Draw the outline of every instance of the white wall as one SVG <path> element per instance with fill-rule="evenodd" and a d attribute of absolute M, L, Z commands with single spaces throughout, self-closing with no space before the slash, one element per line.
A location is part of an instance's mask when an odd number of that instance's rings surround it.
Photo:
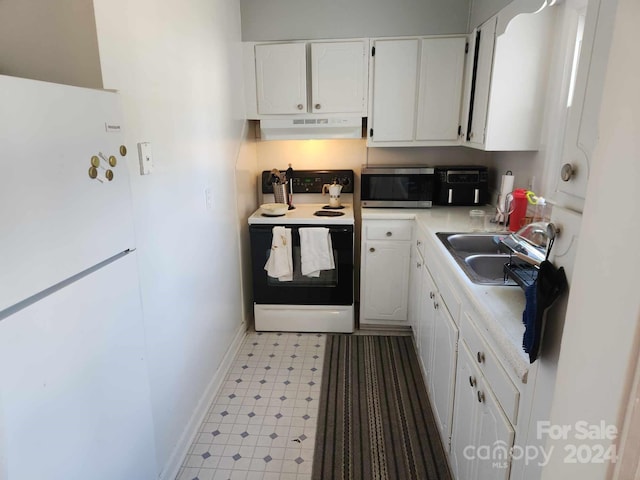
<path fill-rule="evenodd" d="M 471 0 L 471 4 L 469 20 L 469 30 L 472 30 L 490 18 L 507 5 L 513 1 L 511 0 Z"/>
<path fill-rule="evenodd" d="M 128 162 L 131 171 L 134 210 L 158 467 L 165 477 L 170 476 L 176 463 L 181 461 L 193 428 L 208 405 L 211 383 L 237 332 L 243 328 L 235 172 L 246 122 L 242 118 L 242 80 L 240 60 L 240 16 L 239 1 L 220 0 L 162 1 L 95 0 L 95 11 L 104 87 L 120 90 L 123 103 L 126 141 L 129 149 Z M 137 165 L 136 142 L 151 142 L 155 168 L 151 175 L 140 177 Z M 211 193 L 211 206 L 205 203 L 207 188 Z"/>
<path fill-rule="evenodd" d="M 640 235 L 640 209 L 632 197 L 640 180 L 640 119 L 637 114 L 640 109 L 640 93 L 637 88 L 640 77 L 640 58 L 633 50 L 640 14 L 640 4 L 635 0 L 619 0 L 599 120 L 600 139 L 594 155 L 583 216 L 582 228 L 562 341 L 555 394 L 551 415 L 552 424 L 573 426 L 581 420 L 597 425 L 600 421 L 620 427 L 628 394 L 627 390 L 637 360 L 636 353 L 640 315 L 636 274 L 640 265 L 640 254 L 633 241 Z M 606 479 L 610 463 L 566 463 L 565 444 L 602 445 L 606 451 L 611 441 L 606 439 L 589 442 L 574 439 L 572 431 L 567 440 L 547 444 L 556 448 L 550 464 L 543 470 L 543 479 L 573 478 L 590 479 Z"/>
<path fill-rule="evenodd" d="M 0 5 L 0 74 L 92 88 L 101 88 L 102 84 L 92 0 L 41 1 L 37 0 L 1 0 Z"/>
<path fill-rule="evenodd" d="M 469 0 L 322 0 L 241 0 L 242 16 L 242 35 L 244 41 L 337 38 L 465 33 L 469 11 Z"/>

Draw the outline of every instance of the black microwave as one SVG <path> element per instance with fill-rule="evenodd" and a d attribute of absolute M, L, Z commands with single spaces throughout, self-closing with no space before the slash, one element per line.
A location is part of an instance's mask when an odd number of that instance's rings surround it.
<path fill-rule="evenodd" d="M 367 208 L 381 207 L 396 208 L 430 208 L 433 204 L 435 188 L 435 168 L 424 166 L 409 166 L 405 167 L 393 166 L 363 166 L 361 172 L 361 206 Z"/>

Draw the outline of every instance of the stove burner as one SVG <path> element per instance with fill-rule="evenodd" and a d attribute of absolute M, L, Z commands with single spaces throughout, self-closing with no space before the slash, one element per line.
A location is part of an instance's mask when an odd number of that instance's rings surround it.
<path fill-rule="evenodd" d="M 343 216 L 345 212 L 329 211 L 322 210 L 320 211 L 316 211 L 313 216 L 328 217 L 334 217 Z"/>
<path fill-rule="evenodd" d="M 329 206 L 330 205 L 326 205 L 321 208 L 328 210 L 338 210 L 346 208 L 344 206 L 344 205 L 339 206 L 335 207 Z"/>

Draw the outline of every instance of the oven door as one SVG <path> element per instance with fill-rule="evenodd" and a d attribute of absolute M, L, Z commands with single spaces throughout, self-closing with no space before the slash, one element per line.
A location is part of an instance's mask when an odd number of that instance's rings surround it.
<path fill-rule="evenodd" d="M 354 230 L 353 225 L 321 226 L 330 230 L 335 265 L 335 269 L 322 271 L 319 277 L 309 277 L 301 275 L 300 242 L 298 227 L 314 227 L 314 225 L 283 225 L 292 230 L 293 281 L 282 281 L 268 276 L 264 268 L 271 251 L 273 225 L 251 225 L 250 230 L 253 282 L 253 295 L 255 304 L 312 305 L 352 305 L 354 293 L 353 277 L 354 261 Z"/>

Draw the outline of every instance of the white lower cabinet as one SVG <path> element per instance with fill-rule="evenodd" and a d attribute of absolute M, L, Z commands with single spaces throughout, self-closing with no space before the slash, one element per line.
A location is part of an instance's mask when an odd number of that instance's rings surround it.
<path fill-rule="evenodd" d="M 459 330 L 443 302 L 442 298 L 438 293 L 434 301 L 435 318 L 433 328 L 433 362 L 429 381 L 433 411 L 446 450 L 449 450 L 454 400 L 454 385 L 455 381 Z"/>
<path fill-rule="evenodd" d="M 409 326 L 408 309 L 408 297 L 410 270 L 411 242 L 413 227 L 412 221 L 365 221 L 363 223 L 363 231 L 361 259 L 360 325 L 389 326 Z"/>
<path fill-rule="evenodd" d="M 433 342 L 435 315 L 435 311 L 433 307 L 433 303 L 437 290 L 434 282 L 426 266 L 422 270 L 422 285 L 420 298 L 419 335 L 419 340 L 420 358 L 426 378 L 426 386 L 431 397 L 433 384 L 428 380 L 430 380 L 432 374 L 433 360 Z"/>
<path fill-rule="evenodd" d="M 422 282 L 421 286 L 418 337 L 419 355 L 425 375 L 427 388 L 432 408 L 445 450 L 449 448 L 453 407 L 455 374 L 456 368 L 458 333 L 458 329 L 444 301 L 440 295 L 436 283 L 425 263 L 422 272 Z"/>
<path fill-rule="evenodd" d="M 505 480 L 509 478 L 511 462 L 509 452 L 514 443 L 514 429 L 504 414 L 490 386 L 476 365 L 476 360 L 469 350 L 465 341 L 460 341 L 457 371 L 450 458 L 454 476 L 457 480 Z"/>

